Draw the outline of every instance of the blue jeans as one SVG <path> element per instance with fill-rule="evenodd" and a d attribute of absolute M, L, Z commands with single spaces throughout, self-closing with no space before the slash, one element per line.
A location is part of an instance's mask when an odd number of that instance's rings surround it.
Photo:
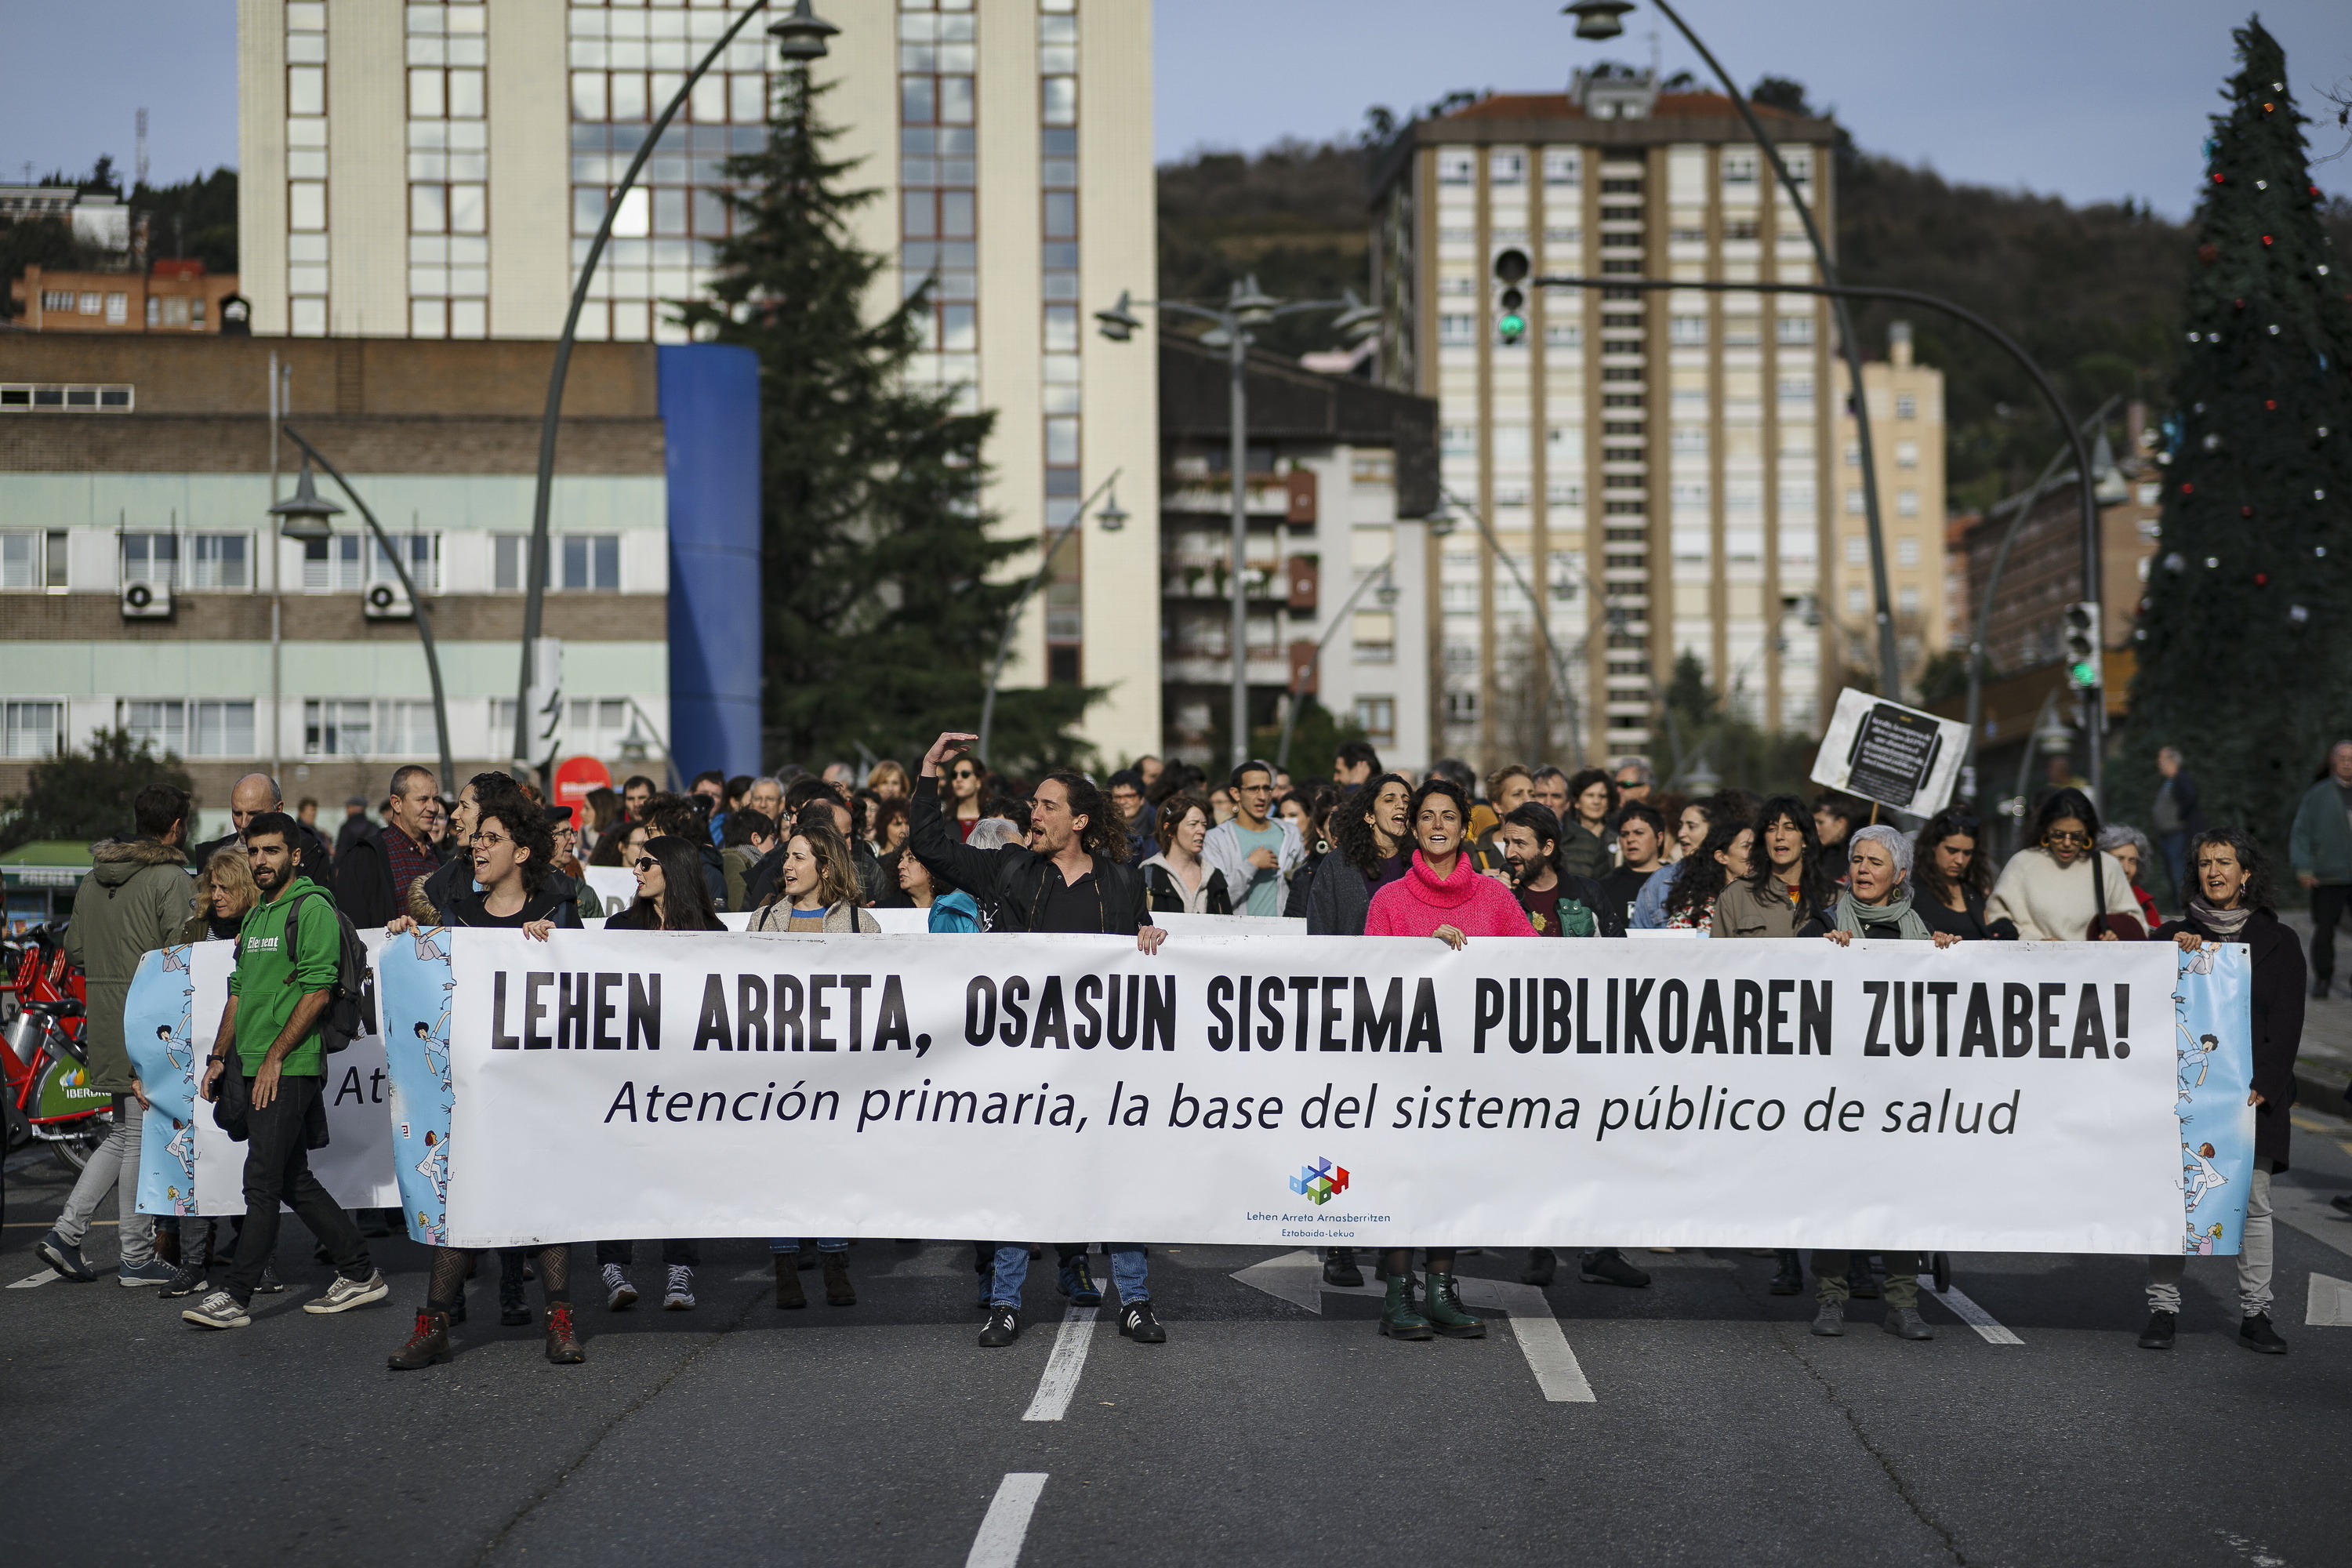
<path fill-rule="evenodd" d="M 769 1244 L 772 1254 L 794 1253 L 798 1251 L 802 1244 L 800 1238 L 772 1237 Z M 848 1240 L 841 1238 L 818 1238 L 816 1245 L 822 1253 L 842 1253 L 847 1251 Z"/>
<path fill-rule="evenodd" d="M 998 1243 L 995 1249 L 990 1305 L 1018 1309 L 1022 1305 L 1024 1288 L 1031 1262 L 1027 1243 Z M 1123 1304 L 1150 1300 L 1147 1258 L 1140 1244 L 1109 1244 L 1112 1278 L 1119 1301 Z M 1064 1282 L 1067 1284 L 1072 1262 L 1085 1255 L 1083 1243 L 1062 1247 Z"/>

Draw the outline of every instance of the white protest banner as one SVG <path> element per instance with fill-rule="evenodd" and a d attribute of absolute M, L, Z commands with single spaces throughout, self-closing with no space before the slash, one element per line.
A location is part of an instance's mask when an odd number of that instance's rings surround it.
<path fill-rule="evenodd" d="M 1929 816 L 1949 803 L 1966 750 L 1966 725 L 1849 688 L 1842 690 L 1810 775 L 1814 782 L 1907 813 Z"/>
<path fill-rule="evenodd" d="M 2168 944 L 1643 942 L 1480 940 L 1458 953 L 1432 940 L 1174 936 L 1153 956 L 1123 939 L 1066 936 L 833 937 L 560 931 L 543 945 L 507 931 L 452 931 L 450 1232 L 460 1246 L 668 1236 L 865 1235 L 1257 1243 L 1824 1246 L 2136 1253 L 2179 1250 L 2184 1219 L 2173 1005 L 2178 952 Z M 2219 1068 L 2200 1093 L 2244 1096 Z M 412 962 L 395 942 L 379 964 Z"/>
<path fill-rule="evenodd" d="M 217 1126 L 212 1103 L 197 1098 L 196 1086 L 218 1031 L 236 944 L 223 940 L 148 952 L 134 977 L 125 1010 L 125 1037 L 142 1086 L 160 1113 L 143 1118 L 139 1208 L 143 1213 L 226 1216 L 245 1213 L 243 1180 L 246 1147 Z M 348 1208 L 397 1206 L 385 1055 L 382 1038 L 367 1034 L 325 1059 L 323 1093 L 331 1141 L 309 1154 L 310 1168 L 338 1203 Z M 373 954 L 383 942 L 380 928 L 361 933 Z"/>

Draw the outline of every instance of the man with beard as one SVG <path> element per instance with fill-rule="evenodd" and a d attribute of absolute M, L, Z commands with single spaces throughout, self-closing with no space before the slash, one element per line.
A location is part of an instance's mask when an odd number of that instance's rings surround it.
<path fill-rule="evenodd" d="M 1539 937 L 1624 937 L 1624 910 L 1591 879 L 1561 873 L 1558 866 L 1560 829 L 1550 809 L 1531 802 L 1517 807 L 1499 823 L 1495 837 L 1512 879 L 1514 890 Z M 1651 1282 L 1648 1274 L 1628 1263 L 1615 1247 L 1582 1251 L 1578 1278 L 1584 1282 L 1643 1289 Z M 1549 1247 L 1531 1247 L 1522 1281 L 1543 1287 L 1550 1284 L 1557 1268 L 1557 1255 Z"/>

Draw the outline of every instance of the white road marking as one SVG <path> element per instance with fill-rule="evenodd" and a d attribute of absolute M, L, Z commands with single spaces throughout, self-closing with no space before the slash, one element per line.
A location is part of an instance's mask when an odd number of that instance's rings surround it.
<path fill-rule="evenodd" d="M 2315 1272 L 2309 1276 L 2305 1326 L 2331 1326 L 2352 1327 L 2352 1282 Z"/>
<path fill-rule="evenodd" d="M 1016 1568 L 1034 1511 L 1048 1477 L 1046 1473 L 1017 1472 L 1005 1474 L 989 1507 L 967 1558 L 966 1568 Z"/>
<path fill-rule="evenodd" d="M 1943 1291 L 1936 1290 L 1932 1275 L 1923 1274 L 1916 1277 L 1921 1289 L 1937 1300 L 1971 1327 L 1986 1342 L 1993 1344 L 2023 1345 L 2021 1339 L 1957 1288 Z"/>
<path fill-rule="evenodd" d="M 20 1289 L 41 1287 L 63 1277 L 45 1266 L 40 1273 L 10 1284 L 6 1289 Z"/>
<path fill-rule="evenodd" d="M 2342 1253 L 2352 1256 L 2352 1218 L 2347 1218 L 2311 1189 L 2295 1183 L 2273 1181 L 2271 1190 L 2274 1219 Z"/>
<path fill-rule="evenodd" d="M 1598 1399 L 1539 1288 L 1470 1276 L 1459 1276 L 1458 1281 L 1465 1306 L 1508 1313 L 1514 1336 L 1547 1402 L 1596 1403 Z M 1360 1287 L 1337 1287 L 1322 1280 L 1320 1255 L 1311 1249 L 1302 1249 L 1261 1262 L 1231 1275 L 1235 1280 L 1319 1314 L 1322 1292 L 1385 1300 L 1385 1285 L 1371 1280 Z"/>
<path fill-rule="evenodd" d="M 1098 1308 L 1067 1308 L 1052 1352 L 1023 1421 L 1061 1421 L 1076 1389 L 1092 1343 Z"/>

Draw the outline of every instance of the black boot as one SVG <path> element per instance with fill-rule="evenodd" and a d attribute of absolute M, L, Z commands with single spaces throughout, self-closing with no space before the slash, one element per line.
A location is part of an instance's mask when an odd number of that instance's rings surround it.
<path fill-rule="evenodd" d="M 1784 1296 L 1800 1294 L 1803 1287 L 1803 1276 L 1800 1254 L 1796 1249 L 1778 1249 L 1778 1268 L 1768 1287 L 1769 1294 Z"/>
<path fill-rule="evenodd" d="M 1335 1247 L 1328 1249 L 1323 1268 L 1324 1282 L 1344 1288 L 1360 1287 L 1363 1283 L 1363 1277 L 1355 1260 L 1355 1249 L 1349 1247 Z"/>
<path fill-rule="evenodd" d="M 511 1265 L 502 1268 L 499 1284 L 499 1321 L 503 1326 L 524 1326 L 532 1323 L 533 1316 L 525 1298 L 525 1282 L 522 1270 Z"/>
<path fill-rule="evenodd" d="M 1553 1282 L 1557 1268 L 1557 1255 L 1552 1249 L 1538 1247 L 1528 1249 L 1526 1268 L 1520 1278 L 1523 1284 L 1539 1287 L 1548 1287 Z"/>

